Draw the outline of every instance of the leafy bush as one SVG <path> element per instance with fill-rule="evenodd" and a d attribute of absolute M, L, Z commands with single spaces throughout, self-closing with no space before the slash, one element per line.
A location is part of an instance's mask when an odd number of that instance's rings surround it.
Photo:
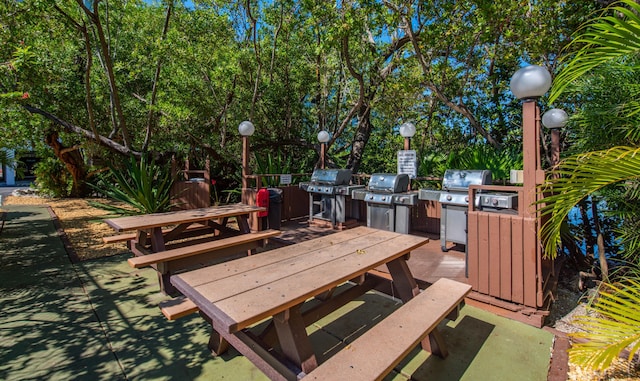
<path fill-rule="evenodd" d="M 102 177 L 94 187 L 101 194 L 111 199 L 130 205 L 133 209 L 122 208 L 94 202 L 93 205 L 118 214 L 128 215 L 137 214 L 144 214 L 169 211 L 172 205 L 170 192 L 174 179 L 171 174 L 170 168 L 157 165 L 154 161 L 143 156 L 138 162 L 134 156 L 125 162 L 123 168 L 111 166 L 107 175 Z"/>
<path fill-rule="evenodd" d="M 73 184 L 73 179 L 61 161 L 54 157 L 44 157 L 35 165 L 34 172 L 36 176 L 36 185 L 40 193 L 53 197 L 67 197 L 70 195 Z"/>

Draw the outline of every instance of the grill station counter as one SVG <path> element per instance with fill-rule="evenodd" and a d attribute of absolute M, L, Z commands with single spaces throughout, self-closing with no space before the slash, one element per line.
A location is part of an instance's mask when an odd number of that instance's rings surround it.
<path fill-rule="evenodd" d="M 445 171 L 442 183 L 442 190 L 423 189 L 419 190 L 418 199 L 423 200 L 438 201 L 441 208 L 440 229 L 441 251 L 448 251 L 447 241 L 467 245 L 467 214 L 469 206 L 469 186 L 474 185 L 492 185 L 492 173 L 488 170 L 464 170 L 450 169 Z M 479 190 L 474 199 L 474 206 L 479 210 L 499 213 L 518 214 L 518 197 L 516 193 Z"/>
<path fill-rule="evenodd" d="M 346 222 L 347 218 L 347 197 L 351 197 L 351 192 L 355 189 L 364 188 L 364 185 L 349 185 L 351 180 L 352 172 L 350 169 L 315 169 L 309 182 L 300 183 L 300 187 L 309 193 L 309 222 L 312 223 L 316 220 L 329 221 L 335 229 Z"/>
<path fill-rule="evenodd" d="M 407 192 L 409 181 L 408 175 L 404 174 L 390 174 L 378 173 L 372 175 L 366 189 L 357 189 L 352 192 L 352 198 L 356 200 L 362 200 L 366 202 L 367 208 L 367 226 L 374 228 L 408 234 L 410 229 L 410 207 L 417 204 L 417 192 Z"/>
<path fill-rule="evenodd" d="M 441 247 L 442 251 L 447 251 L 446 242 L 452 242 L 467 245 L 467 215 L 469 200 L 469 185 L 488 185 L 492 184 L 492 173 L 488 170 L 460 170 L 450 169 L 445 171 L 442 183 L 442 191 L 440 194 L 439 201 L 441 205 L 441 226 L 440 233 Z"/>

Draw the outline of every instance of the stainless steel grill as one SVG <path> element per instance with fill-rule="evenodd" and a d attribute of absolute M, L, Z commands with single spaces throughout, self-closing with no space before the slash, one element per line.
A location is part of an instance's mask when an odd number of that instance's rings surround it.
<path fill-rule="evenodd" d="M 345 222 L 347 218 L 347 197 L 351 197 L 351 193 L 354 189 L 365 188 L 361 185 L 349 185 L 351 178 L 353 172 L 349 169 L 315 169 L 309 182 L 301 183 L 300 187 L 309 193 L 309 220 L 311 223 L 315 219 L 330 221 L 333 227 Z"/>
<path fill-rule="evenodd" d="M 440 234 L 441 246 L 442 251 L 448 251 L 447 242 L 451 242 L 467 245 L 467 215 L 469 200 L 469 185 L 488 185 L 492 184 L 492 173 L 488 170 L 460 170 L 450 169 L 445 171 L 442 183 L 442 190 L 439 194 L 439 200 L 441 207 Z M 478 194 L 475 201 L 477 203 L 482 194 Z"/>
<path fill-rule="evenodd" d="M 352 193 L 354 199 L 366 201 L 367 207 L 367 226 L 375 228 L 407 234 L 410 229 L 410 207 L 417 204 L 417 192 L 407 192 L 409 181 L 408 175 L 404 174 L 388 174 L 378 173 L 372 175 L 367 188 L 355 190 Z"/>

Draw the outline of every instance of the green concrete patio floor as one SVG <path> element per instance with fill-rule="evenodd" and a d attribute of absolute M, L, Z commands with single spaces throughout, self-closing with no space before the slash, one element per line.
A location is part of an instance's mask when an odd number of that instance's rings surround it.
<path fill-rule="evenodd" d="M 206 349 L 209 327 L 197 314 L 172 322 L 166 320 L 157 306 L 165 297 L 159 293 L 155 271 L 148 269 L 131 269 L 126 262 L 127 254 L 74 264 L 70 262 L 46 208 L 35 206 L 6 206 L 8 220 L 0 239 L 0 380 L 44 379 L 60 380 L 265 380 L 265 376 L 246 359 L 234 350 L 214 359 Z M 416 348 L 387 378 L 391 380 L 546 380 L 553 337 L 549 332 L 491 314 L 466 305 L 457 321 L 441 323 L 440 328 L 449 347 L 450 355 L 444 361 Z M 399 301 L 371 291 L 307 328 L 320 362 L 334 354 L 400 305 Z"/>

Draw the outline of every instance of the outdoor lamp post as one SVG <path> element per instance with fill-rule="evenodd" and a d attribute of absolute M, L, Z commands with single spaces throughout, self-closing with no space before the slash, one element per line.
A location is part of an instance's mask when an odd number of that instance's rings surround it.
<path fill-rule="evenodd" d="M 511 90 L 515 97 L 522 100 L 523 116 L 523 198 L 525 208 L 524 217 L 535 217 L 535 208 L 534 203 L 538 200 L 536 186 L 544 181 L 545 175 L 541 167 L 540 154 L 540 111 L 536 100 L 546 93 L 551 88 L 551 74 L 542 66 L 531 65 L 520 69 L 512 76 L 510 84 Z"/>
<path fill-rule="evenodd" d="M 560 128 L 564 127 L 568 120 L 568 115 L 564 110 L 553 108 L 544 113 L 541 120 L 543 125 L 547 128 L 551 130 L 551 163 L 554 167 L 560 162 Z"/>
<path fill-rule="evenodd" d="M 399 129 L 400 135 L 404 137 L 404 150 L 409 150 L 410 148 L 410 139 L 414 136 L 416 132 L 416 128 L 414 124 L 410 122 L 406 122 L 401 125 Z"/>
<path fill-rule="evenodd" d="M 512 76 L 510 86 L 515 97 L 522 100 L 523 168 L 522 203 L 523 207 L 521 211 L 522 221 L 522 231 L 520 239 L 523 243 L 521 256 L 524 262 L 522 266 L 528 270 L 523 273 L 523 289 L 526 294 L 529 289 L 528 296 L 524 295 L 525 300 L 534 297 L 536 305 L 543 306 L 543 276 L 541 276 L 542 266 L 542 245 L 541 238 L 538 233 L 539 223 L 536 213 L 536 202 L 543 197 L 537 192 L 537 185 L 545 182 L 545 174 L 541 167 L 540 154 L 540 110 L 537 103 L 537 99 L 546 93 L 551 86 L 552 79 L 550 74 L 545 68 L 532 65 L 520 69 Z M 535 296 L 530 293 L 535 290 Z"/>
<path fill-rule="evenodd" d="M 255 128 L 253 124 L 249 121 L 244 121 L 239 124 L 238 130 L 242 138 L 242 189 L 248 189 L 248 183 L 247 176 L 249 173 L 249 137 L 255 132 Z"/>
<path fill-rule="evenodd" d="M 320 143 L 320 169 L 324 169 L 325 167 L 326 144 L 330 139 L 330 135 L 327 131 L 323 130 L 318 133 L 317 138 Z"/>
<path fill-rule="evenodd" d="M 406 151 L 410 150 L 410 139 L 414 136 L 416 132 L 416 128 L 414 124 L 410 122 L 405 122 L 400 126 L 399 131 L 401 136 L 404 137 L 404 150 Z M 411 191 L 411 181 L 408 181 L 407 191 Z"/>

